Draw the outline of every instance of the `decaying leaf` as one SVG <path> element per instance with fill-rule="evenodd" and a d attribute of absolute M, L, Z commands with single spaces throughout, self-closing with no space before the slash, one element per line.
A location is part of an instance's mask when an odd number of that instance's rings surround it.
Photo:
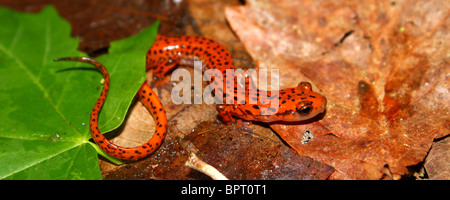
<path fill-rule="evenodd" d="M 431 149 L 426 158 L 424 166 L 426 170 L 429 179 L 434 180 L 450 180 L 450 153 L 449 155 L 450 149 L 450 137 L 445 138 L 433 144 Z"/>
<path fill-rule="evenodd" d="M 264 179 L 268 180 L 279 179 L 293 179 L 298 180 L 325 179 L 333 172 L 333 168 L 316 161 L 308 157 L 299 156 L 295 151 L 290 148 L 254 133 L 243 131 L 233 126 L 223 126 L 219 121 L 214 122 L 205 122 L 200 124 L 196 127 L 195 131 L 183 137 L 175 138 L 168 138 L 159 150 L 153 155 L 146 159 L 123 166 L 104 175 L 104 179 L 207 179 L 207 177 L 192 169 L 184 165 L 188 158 L 191 152 L 195 152 L 203 161 L 211 165 L 230 179 Z M 201 109 L 200 105 L 195 109 Z"/>
<path fill-rule="evenodd" d="M 397 179 L 407 171 L 407 166 L 414 165 L 424 159 L 434 139 L 448 135 L 450 127 L 449 123 L 450 87 L 448 58 L 450 46 L 448 30 L 450 23 L 449 11 L 450 5 L 449 1 L 321 1 L 273 0 L 269 1 L 248 1 L 246 6 L 229 7 L 226 11 L 228 21 L 253 58 L 259 62 L 261 68 L 279 68 L 281 80 L 280 87 L 293 87 L 301 81 L 311 81 L 314 89 L 328 98 L 327 113 L 307 124 L 272 124 L 271 127 L 300 154 L 333 166 L 336 170 L 330 178 L 335 179 L 371 179 L 390 178 Z"/>

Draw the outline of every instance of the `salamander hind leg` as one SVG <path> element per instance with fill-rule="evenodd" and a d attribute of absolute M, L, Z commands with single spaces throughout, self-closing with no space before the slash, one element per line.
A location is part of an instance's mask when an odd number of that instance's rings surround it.
<path fill-rule="evenodd" d="M 222 120 L 224 124 L 230 124 L 234 122 L 235 122 L 235 120 L 232 116 L 230 111 L 231 107 L 231 105 L 221 104 L 217 104 L 216 107 L 216 109 L 221 117 Z"/>
<path fill-rule="evenodd" d="M 244 131 L 249 131 L 251 132 L 255 130 L 251 128 L 248 126 L 252 124 L 251 121 L 245 121 L 239 118 L 237 118 L 237 119 L 232 116 L 232 110 L 234 109 L 233 106 L 235 105 L 218 104 L 217 106 L 216 104 L 216 109 L 221 117 L 222 120 L 224 124 L 228 125 L 232 125 Z"/>

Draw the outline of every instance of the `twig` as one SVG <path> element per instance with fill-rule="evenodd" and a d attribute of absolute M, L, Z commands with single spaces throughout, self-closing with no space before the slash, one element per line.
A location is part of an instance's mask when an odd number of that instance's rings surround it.
<path fill-rule="evenodd" d="M 191 168 L 199 171 L 209 176 L 214 180 L 228 180 L 228 178 L 227 178 L 215 168 L 198 158 L 195 154 L 191 152 L 189 159 L 186 161 L 185 165 Z"/>

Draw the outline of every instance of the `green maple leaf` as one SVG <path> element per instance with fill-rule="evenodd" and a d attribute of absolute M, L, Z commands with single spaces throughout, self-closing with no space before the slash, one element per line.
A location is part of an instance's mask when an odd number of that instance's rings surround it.
<path fill-rule="evenodd" d="M 100 93 L 102 76 L 93 65 L 76 62 L 53 62 L 54 58 L 77 56 L 87 56 L 77 50 L 79 40 L 70 37 L 71 28 L 68 22 L 61 18 L 53 7 L 48 6 L 38 14 L 21 13 L 5 8 L 0 8 L 0 18 L 3 19 L 0 32 L 0 179 L 101 179 L 96 146 L 90 141 L 89 120 L 90 113 Z M 145 53 L 152 44 L 156 35 L 158 22 L 134 36 L 112 43 L 109 53 L 96 58 L 106 66 L 111 75 L 111 89 L 100 115 L 99 124 L 100 129 L 104 134 L 120 126 L 137 91 L 146 78 L 145 69 Z"/>

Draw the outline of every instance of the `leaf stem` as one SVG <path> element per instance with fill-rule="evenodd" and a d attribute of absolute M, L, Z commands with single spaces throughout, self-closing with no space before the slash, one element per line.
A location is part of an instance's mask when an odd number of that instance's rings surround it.
<path fill-rule="evenodd" d="M 92 146 L 93 146 L 97 153 L 104 157 L 111 162 L 116 165 L 120 165 L 123 164 L 122 160 L 121 160 L 110 155 L 105 152 L 101 149 L 100 148 L 99 146 L 94 143 L 90 141 L 87 142 Z"/>

